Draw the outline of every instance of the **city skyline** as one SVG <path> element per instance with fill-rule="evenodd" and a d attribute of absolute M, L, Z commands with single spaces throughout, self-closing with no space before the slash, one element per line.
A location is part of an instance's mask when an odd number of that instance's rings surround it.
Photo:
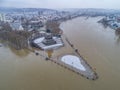
<path fill-rule="evenodd" d="M 24 8 L 98 8 L 113 9 L 120 9 L 119 2 L 120 4 L 120 1 L 118 0 L 98 0 L 100 1 L 94 0 L 0 0 L 0 6 L 3 7 L 9 7 Z"/>

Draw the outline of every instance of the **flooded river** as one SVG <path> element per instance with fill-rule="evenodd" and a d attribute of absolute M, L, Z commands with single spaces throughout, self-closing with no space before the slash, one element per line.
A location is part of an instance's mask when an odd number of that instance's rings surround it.
<path fill-rule="evenodd" d="M 119 90 L 120 88 L 120 84 L 119 86 L 120 80 L 120 44 L 119 39 L 120 39 L 119 35 L 115 33 L 115 31 L 109 28 L 105 28 L 97 22 L 97 21 L 101 19 L 101 17 L 94 18 L 90 18 L 86 19 L 85 17 L 81 17 L 62 23 L 60 27 L 62 28 L 64 33 L 74 45 L 80 52 L 80 53 L 86 60 L 95 70 L 98 74 L 100 78 L 95 81 L 87 80 L 87 79 L 80 76 L 49 61 L 47 61 L 43 58 L 45 57 L 37 56 L 33 53 L 26 50 L 18 51 L 15 50 L 6 46 L 0 47 L 0 90 Z M 45 52 L 43 51 L 39 51 L 41 54 L 46 55 L 49 53 L 48 57 L 52 55 L 53 58 L 66 53 L 72 52 L 72 50 L 69 46 L 65 45 L 65 47 L 59 49 L 54 51 Z"/>

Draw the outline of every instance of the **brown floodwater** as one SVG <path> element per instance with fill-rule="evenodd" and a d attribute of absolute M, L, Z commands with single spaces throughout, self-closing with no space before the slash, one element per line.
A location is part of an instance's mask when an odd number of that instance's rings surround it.
<path fill-rule="evenodd" d="M 96 22 L 102 18 L 103 17 L 91 18 L 86 19 L 85 17 L 81 17 L 71 20 L 62 23 L 60 27 L 62 28 L 64 33 L 74 45 L 80 52 L 80 53 L 87 61 L 96 71 L 98 73 L 99 77 L 100 78 L 95 81 L 87 80 L 87 79 L 80 76 L 51 62 L 52 61 L 47 61 L 43 58 L 45 57 L 37 56 L 33 53 L 26 50 L 17 51 L 7 46 L 0 47 L 0 90 L 119 90 L 120 88 L 120 84 L 119 86 L 120 80 L 120 37 L 119 35 L 115 33 L 115 31 L 109 28 L 105 28 L 100 24 Z M 49 56 L 55 58 L 61 55 L 68 53 L 73 53 L 72 49 L 68 46 L 66 42 L 64 47 L 54 51 L 37 51 L 44 56 L 48 55 Z"/>

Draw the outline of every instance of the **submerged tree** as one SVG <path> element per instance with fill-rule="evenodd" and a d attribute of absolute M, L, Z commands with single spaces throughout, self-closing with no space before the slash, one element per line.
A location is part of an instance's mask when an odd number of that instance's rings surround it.
<path fill-rule="evenodd" d="M 31 32 L 26 31 L 22 31 L 14 30 L 16 31 L 12 30 L 12 29 L 9 25 L 8 23 L 4 23 L 2 26 L 0 33 L 0 39 L 4 40 L 9 42 L 9 46 L 10 45 L 17 49 L 21 49 L 28 48 L 28 41 L 30 37 L 32 34 Z"/>

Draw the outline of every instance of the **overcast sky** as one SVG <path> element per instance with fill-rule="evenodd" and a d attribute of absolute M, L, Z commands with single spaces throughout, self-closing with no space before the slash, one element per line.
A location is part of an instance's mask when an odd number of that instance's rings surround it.
<path fill-rule="evenodd" d="M 33 8 L 35 7 L 40 8 L 100 8 L 115 9 L 120 9 L 120 0 L 0 0 L 0 6 L 5 7 L 16 7 L 20 8 L 18 7 L 24 8 L 22 7 L 26 8 L 24 7 L 28 8 L 26 7 Z"/>

